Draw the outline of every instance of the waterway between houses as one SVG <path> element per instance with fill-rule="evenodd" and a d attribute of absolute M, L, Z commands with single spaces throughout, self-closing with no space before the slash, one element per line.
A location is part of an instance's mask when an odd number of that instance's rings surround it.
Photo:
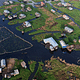
<path fill-rule="evenodd" d="M 32 37 L 33 36 L 29 35 L 29 32 L 28 32 L 23 35 L 22 34 L 21 32 L 16 30 L 16 27 L 22 24 L 10 25 L 12 26 L 8 25 L 8 20 L 7 20 L 3 22 L 2 19 L 3 16 L 0 16 L 0 24 L 1 24 L 9 29 L 14 33 L 24 39 L 28 41 L 33 44 L 33 47 L 27 50 L 13 53 L 9 53 L 8 55 L 8 53 L 6 54 L 0 55 L 0 59 L 14 58 L 23 59 L 27 64 L 29 60 L 33 60 L 37 61 L 37 62 L 42 60 L 44 62 L 46 60 L 50 59 L 51 56 L 59 57 L 58 56 L 63 59 L 65 59 L 65 61 L 69 63 L 73 63 L 78 65 L 77 62 L 78 59 L 80 59 L 80 51 L 74 51 L 70 53 L 72 54 L 70 54 L 66 52 L 66 54 L 63 54 L 62 50 L 60 48 L 56 51 L 52 53 L 49 53 L 51 52 L 47 49 L 45 49 L 45 47 L 40 43 L 38 43 L 35 39 L 33 42 Z M 22 54 L 22 53 L 26 52 L 28 53 L 26 54 Z M 0 0 L 1 2 L 6 0 Z M 0 80 L 3 78 L 1 77 L 0 77 Z M 37 66 L 36 69 L 37 71 Z M 2 27 L 1 25 L 0 27 Z M 30 78 L 29 80 L 31 80 Z"/>

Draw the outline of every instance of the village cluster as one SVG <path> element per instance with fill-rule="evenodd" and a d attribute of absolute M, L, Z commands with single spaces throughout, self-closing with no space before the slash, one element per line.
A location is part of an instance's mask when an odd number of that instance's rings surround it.
<path fill-rule="evenodd" d="M 58 49 L 58 43 L 51 37 L 43 40 L 45 44 L 48 43 L 50 44 L 49 48 L 51 51 L 55 51 L 53 50 Z M 64 2 L 60 2 L 56 4 L 57 6 L 61 7 L 62 6 L 69 9 L 69 10 L 73 10 L 73 8 L 72 4 Z M 67 48 L 68 51 L 72 51 L 74 49 L 74 45 L 70 45 L 66 44 L 62 39 L 60 42 L 60 44 L 62 47 L 63 48 Z M 21 8 L 22 7 L 21 11 L 26 12 L 31 11 L 33 10 L 29 7 L 28 6 L 25 10 L 25 5 L 23 4 L 21 4 Z M 65 26 L 64 30 L 70 34 L 74 31 L 73 29 L 67 26 Z M 65 14 L 63 14 L 63 15 L 59 13 L 60 15 L 57 17 L 61 17 L 65 19 L 65 20 L 69 20 L 71 18 Z M 31 27 L 31 23 L 27 21 L 26 21 L 24 22 L 23 22 L 22 26 L 25 27 Z M 17 18 L 18 17 L 17 13 L 16 15 L 11 15 L 13 16 L 9 15 L 8 18 L 10 20 L 14 18 Z M 27 18 L 26 17 L 26 15 L 24 14 L 19 14 L 19 19 Z M 7 10 L 4 10 L 4 13 L 3 11 L 4 15 L 7 15 L 11 12 Z M 42 15 L 40 13 L 36 12 L 35 15 L 36 17 L 40 17 Z M 4 2 L 4 5 L 9 5 L 9 3 L 11 4 L 14 2 L 10 2 L 11 1 L 8 2 Z M 57 11 L 53 9 L 51 9 L 51 12 L 55 14 L 56 14 Z M 44 6 L 46 4 L 43 2 L 41 2 L 41 6 Z M 74 38 L 73 42 L 77 42 L 76 38 L 75 40 Z M 63 33 L 63 34 L 60 35 L 65 36 L 67 35 Z M 24 0 L 25 3 L 27 0 Z M 79 42 L 80 44 L 80 40 L 79 38 Z M 24 33 L 24 31 L 21 32 Z M 59 0 L 54 0 L 57 1 Z M 4 19 L 3 18 L 3 20 L 4 20 Z"/>
<path fill-rule="evenodd" d="M 57 48 L 58 50 L 58 44 L 51 36 L 50 38 L 44 39 L 43 40 L 45 44 L 48 44 L 49 47 L 48 48 L 52 51 L 56 50 Z M 65 48 L 70 52 L 74 49 L 74 45 L 70 45 L 66 44 L 63 40 L 60 40 L 60 44 L 63 49 Z M 64 29 L 64 31 L 70 34 L 74 31 L 73 29 L 66 26 Z M 61 34 L 62 38 L 63 37 L 67 35 L 64 33 Z M 78 41 L 75 39 L 72 41 L 75 43 Z M 80 44 L 80 40 L 79 38 L 79 42 Z M 49 46 L 49 44 L 50 44 L 50 45 Z M 46 46 L 47 46 L 48 45 L 46 45 Z"/>
<path fill-rule="evenodd" d="M 2 59 L 1 62 L 0 69 L 0 73 L 2 73 L 2 76 L 5 78 L 12 78 L 10 77 L 15 76 L 19 74 L 19 72 L 20 74 L 19 69 L 16 69 L 10 72 L 11 69 L 13 65 L 13 63 L 12 59 L 9 59 L 9 61 L 5 59 Z M 21 63 L 21 67 L 25 69 L 27 68 L 26 64 L 23 60 Z M 12 61 L 12 62 L 11 63 L 11 61 Z"/>
<path fill-rule="evenodd" d="M 69 3 L 64 2 L 60 2 L 55 5 L 59 7 L 64 7 L 71 11 L 73 10 L 73 5 Z M 60 15 L 66 20 L 69 20 L 70 19 L 66 14 L 62 14 L 64 15 Z M 52 9 L 51 8 L 51 12 L 55 14 L 56 12 L 56 10 Z M 59 15 L 59 17 L 60 17 L 60 16 Z"/>
<path fill-rule="evenodd" d="M 6 16 L 8 15 L 8 19 L 11 20 L 17 18 L 22 19 L 26 18 L 26 15 L 21 13 L 20 15 L 19 13 L 19 18 L 17 14 L 11 15 L 8 14 L 12 13 L 8 10 L 4 10 L 3 14 Z M 32 11 L 33 10 L 29 7 L 25 8 L 27 9 L 23 8 L 26 6 L 22 4 L 21 5 L 22 8 L 21 11 L 24 12 Z M 30 27 L 31 25 L 28 21 L 24 21 L 26 22 L 23 22 L 22 26 L 23 24 L 23 27 Z M 37 18 L 41 16 L 41 15 L 39 12 L 35 12 L 35 17 Z M 8 5 L 7 2 L 4 2 L 5 5 Z M 4 21 L 4 18 L 3 19 Z"/>

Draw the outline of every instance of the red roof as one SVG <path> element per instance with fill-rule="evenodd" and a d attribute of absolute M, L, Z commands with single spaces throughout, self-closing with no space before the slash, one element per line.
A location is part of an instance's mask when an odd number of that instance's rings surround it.
<path fill-rule="evenodd" d="M 44 4 L 42 1 L 41 4 Z"/>

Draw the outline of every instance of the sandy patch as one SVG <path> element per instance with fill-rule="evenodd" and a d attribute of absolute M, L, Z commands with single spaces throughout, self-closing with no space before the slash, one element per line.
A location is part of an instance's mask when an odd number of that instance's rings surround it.
<path fill-rule="evenodd" d="M 14 7 L 19 5 L 21 4 L 18 4 L 14 5 L 6 6 L 5 9 L 10 8 L 11 10 L 13 6 Z"/>
<path fill-rule="evenodd" d="M 1 16 L 3 14 L 1 13 L 0 13 Z"/>
<path fill-rule="evenodd" d="M 68 24 L 72 26 L 77 25 L 72 21 L 69 23 Z"/>

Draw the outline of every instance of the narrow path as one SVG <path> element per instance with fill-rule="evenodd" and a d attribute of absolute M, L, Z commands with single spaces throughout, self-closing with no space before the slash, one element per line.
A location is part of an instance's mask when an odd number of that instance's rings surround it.
<path fill-rule="evenodd" d="M 45 33 L 53 33 L 51 34 L 56 33 L 60 33 L 62 31 L 45 31 L 47 32 L 43 32 L 35 34 L 35 35 L 39 35 Z"/>

